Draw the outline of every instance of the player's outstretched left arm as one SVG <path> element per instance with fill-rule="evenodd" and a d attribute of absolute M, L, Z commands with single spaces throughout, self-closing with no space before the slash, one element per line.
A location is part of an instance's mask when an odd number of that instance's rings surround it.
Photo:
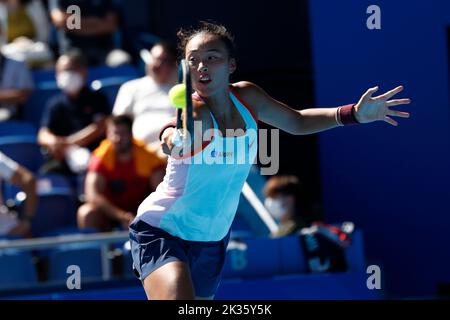
<path fill-rule="evenodd" d="M 233 86 L 240 96 L 251 105 L 259 120 L 292 134 L 299 135 L 311 134 L 327 130 L 342 125 L 345 119 L 341 119 L 338 108 L 316 108 L 300 110 L 295 110 L 283 103 L 272 98 L 263 90 L 254 84 L 249 82 L 240 82 L 233 85 Z M 402 85 L 379 96 L 371 97 L 378 89 L 378 87 L 371 88 L 361 96 L 360 100 L 353 107 L 352 113 L 355 120 L 360 123 L 367 123 L 377 121 L 385 121 L 392 125 L 399 124 L 391 117 L 396 117 L 409 118 L 409 113 L 390 109 L 391 107 L 410 103 L 410 99 L 405 98 L 389 100 L 396 94 L 403 90 Z"/>

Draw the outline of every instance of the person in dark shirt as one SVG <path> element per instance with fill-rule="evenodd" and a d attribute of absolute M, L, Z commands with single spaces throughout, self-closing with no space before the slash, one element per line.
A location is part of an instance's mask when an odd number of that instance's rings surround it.
<path fill-rule="evenodd" d="M 60 53 L 64 53 L 73 48 L 77 48 L 81 49 L 87 58 L 89 65 L 104 64 L 107 56 L 114 48 L 114 34 L 118 29 L 119 24 L 118 11 L 112 0 L 54 0 L 50 9 L 52 24 L 59 30 L 58 39 Z M 74 20 L 66 10 L 72 5 L 79 6 L 81 14 L 81 28 L 71 28 L 71 22 Z M 68 28 L 68 18 L 70 23 Z"/>
<path fill-rule="evenodd" d="M 87 70 L 87 63 L 80 50 L 72 50 L 58 59 L 56 66 L 58 88 L 62 90 L 61 94 L 51 98 L 46 108 L 38 135 L 38 143 L 48 150 L 48 160 L 41 169 L 41 173 L 57 173 L 71 175 L 75 173 L 68 165 L 66 159 L 67 151 L 74 147 L 84 147 L 92 150 L 97 147 L 104 134 L 106 117 L 110 113 L 107 98 L 101 93 L 92 91 L 86 86 Z"/>

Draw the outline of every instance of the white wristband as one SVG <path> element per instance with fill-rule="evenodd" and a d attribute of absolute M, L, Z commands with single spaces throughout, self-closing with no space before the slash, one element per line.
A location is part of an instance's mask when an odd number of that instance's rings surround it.
<path fill-rule="evenodd" d="M 335 120 L 338 126 L 344 126 L 341 121 L 339 115 L 340 107 L 339 107 L 337 108 L 336 109 L 335 116 Z"/>

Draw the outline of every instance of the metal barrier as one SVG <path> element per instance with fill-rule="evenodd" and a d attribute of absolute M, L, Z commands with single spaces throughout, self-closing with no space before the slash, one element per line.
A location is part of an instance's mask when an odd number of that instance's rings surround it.
<path fill-rule="evenodd" d="M 126 242 L 129 238 L 127 230 L 122 232 L 99 233 L 95 234 L 85 234 L 67 235 L 61 236 L 19 240 L 0 240 L 0 255 L 6 250 L 17 249 L 23 250 L 46 249 L 51 249 L 63 244 L 84 243 L 99 244 L 101 249 L 102 273 L 102 280 L 111 280 L 111 265 L 108 256 L 108 244 L 115 243 L 122 241 Z"/>

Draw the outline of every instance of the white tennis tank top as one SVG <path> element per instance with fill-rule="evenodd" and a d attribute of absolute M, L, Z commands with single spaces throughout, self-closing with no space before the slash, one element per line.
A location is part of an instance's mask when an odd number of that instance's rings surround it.
<path fill-rule="evenodd" d="M 153 226 L 160 228 L 173 235 L 189 241 L 219 241 L 227 235 L 233 221 L 238 205 L 241 191 L 257 155 L 257 120 L 241 100 L 230 89 L 230 96 L 234 105 L 237 109 L 245 122 L 246 126 L 245 134 L 237 137 L 222 137 L 218 131 L 218 125 L 213 115 L 214 131 L 211 141 L 187 159 L 169 157 L 165 177 L 154 192 L 149 195 L 139 207 L 136 219 L 141 220 Z"/>

